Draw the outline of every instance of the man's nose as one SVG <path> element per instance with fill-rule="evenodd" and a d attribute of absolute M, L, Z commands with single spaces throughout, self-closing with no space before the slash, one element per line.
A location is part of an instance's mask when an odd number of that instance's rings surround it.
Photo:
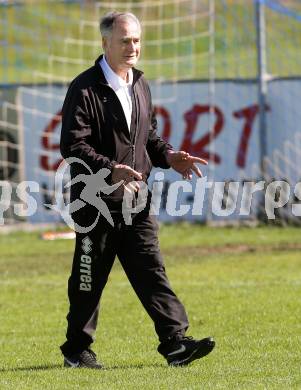
<path fill-rule="evenodd" d="M 129 49 L 133 50 L 133 52 L 136 48 L 136 44 L 133 40 L 131 41 L 130 41 L 129 45 Z"/>

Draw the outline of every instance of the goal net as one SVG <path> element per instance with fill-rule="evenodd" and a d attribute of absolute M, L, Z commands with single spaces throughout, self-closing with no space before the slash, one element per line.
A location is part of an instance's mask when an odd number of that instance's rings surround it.
<path fill-rule="evenodd" d="M 252 188 L 263 179 L 262 164 L 266 167 L 264 189 L 274 180 L 290 183 L 288 201 L 276 212 L 278 220 L 299 222 L 299 217 L 292 214 L 292 206 L 298 202 L 298 165 L 300 153 L 300 69 L 301 9 L 299 1 L 187 0 L 90 1 L 43 1 L 0 1 L 0 42 L 2 53 L 0 76 L 0 166 L 1 194 L 0 223 L 15 224 L 19 222 L 40 223 L 59 223 L 62 219 L 60 214 L 46 205 L 64 203 L 61 193 L 63 188 L 55 189 L 55 174 L 61 161 L 59 146 L 62 104 L 69 83 L 78 74 L 92 65 L 102 51 L 98 20 L 107 12 L 114 10 L 133 12 L 142 22 L 142 54 L 138 66 L 149 80 L 158 121 L 158 133 L 177 149 L 183 149 L 210 162 L 203 170 L 204 178 L 199 181 L 195 178 L 188 184 L 172 185 L 182 177 L 170 170 L 163 172 L 163 176 L 156 176 L 158 169 L 153 170 L 149 183 L 151 190 L 158 179 L 163 182 L 163 189 L 160 193 L 159 218 L 163 221 L 185 220 L 198 221 L 248 221 L 256 220 L 266 214 L 266 198 L 259 184 L 252 198 Z M 264 10 L 265 55 L 266 65 L 264 79 L 266 90 L 266 103 L 263 110 L 259 107 L 258 57 L 259 51 L 256 27 L 256 3 L 260 3 Z M 261 156 L 261 139 L 260 114 L 265 113 L 267 153 Z M 284 186 L 271 195 L 270 201 L 275 203 L 280 196 L 285 198 L 289 188 Z M 34 212 L 27 211 L 29 202 Z"/>
<path fill-rule="evenodd" d="M 0 78 L 2 83 L 1 92 L 1 160 L 2 200 L 11 205 L 7 209 L 4 203 L 6 223 L 14 223 L 18 220 L 25 219 L 30 222 L 60 222 L 60 216 L 44 205 L 55 202 L 54 176 L 61 159 L 59 152 L 60 111 L 68 83 L 78 74 L 92 65 L 102 51 L 99 29 L 99 19 L 106 13 L 113 10 L 128 11 L 135 13 L 142 23 L 142 55 L 139 66 L 151 82 L 152 93 L 159 123 L 159 130 L 164 138 L 176 143 L 175 147 L 180 147 L 184 113 L 190 108 L 192 95 L 198 93 L 198 86 L 190 91 L 188 85 L 185 97 L 180 90 L 179 81 L 204 79 L 208 81 L 213 53 L 213 1 L 183 0 L 162 0 L 154 1 L 93 2 L 89 1 L 56 1 L 39 3 L 30 1 L 1 3 L 1 41 L 4 54 Z M 38 183 L 38 187 L 24 189 L 36 200 L 37 208 L 34 214 L 26 217 L 16 216 L 16 206 L 20 207 L 20 197 L 17 193 L 19 183 L 24 180 Z M 187 99 L 187 108 L 182 107 L 182 112 L 176 112 L 179 99 Z M 203 101 L 208 104 L 208 89 L 207 84 L 202 89 Z M 181 134 L 177 135 L 178 127 Z"/>

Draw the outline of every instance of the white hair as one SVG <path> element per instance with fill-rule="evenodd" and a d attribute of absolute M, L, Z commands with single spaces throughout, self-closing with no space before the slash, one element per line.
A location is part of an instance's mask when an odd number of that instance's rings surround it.
<path fill-rule="evenodd" d="M 101 34 L 103 37 L 107 37 L 111 35 L 113 30 L 114 24 L 118 18 L 127 19 L 129 19 L 135 22 L 141 31 L 141 27 L 140 22 L 137 17 L 133 14 L 128 12 L 122 12 L 112 11 L 114 12 L 110 12 L 103 16 L 101 20 L 100 21 L 100 30 Z"/>

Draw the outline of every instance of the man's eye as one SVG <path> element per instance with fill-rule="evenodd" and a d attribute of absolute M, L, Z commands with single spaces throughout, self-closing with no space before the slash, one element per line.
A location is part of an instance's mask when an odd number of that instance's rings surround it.
<path fill-rule="evenodd" d="M 130 44 L 131 42 L 131 40 L 129 39 L 123 39 L 122 42 L 124 44 Z M 136 43 L 140 43 L 140 39 L 136 38 L 138 39 L 133 39 L 133 41 L 136 45 Z"/>

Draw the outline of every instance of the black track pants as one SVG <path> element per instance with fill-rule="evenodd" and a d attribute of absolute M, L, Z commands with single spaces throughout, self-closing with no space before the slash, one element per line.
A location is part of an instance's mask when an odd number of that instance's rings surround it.
<path fill-rule="evenodd" d="M 132 225 L 125 225 L 121 215 L 114 215 L 114 227 L 103 221 L 92 231 L 87 234 L 77 234 L 72 270 L 68 285 L 68 292 L 70 307 L 67 317 L 68 322 L 67 335 L 67 341 L 60 347 L 65 356 L 76 354 L 87 348 L 92 343 L 97 324 L 100 297 L 105 286 L 116 255 L 119 259 L 131 284 L 144 307 L 152 319 L 160 341 L 164 341 L 176 333 L 184 333 L 188 327 L 188 321 L 185 309 L 169 285 L 159 248 L 157 233 L 157 224 L 154 218 L 143 212 L 134 216 Z"/>

